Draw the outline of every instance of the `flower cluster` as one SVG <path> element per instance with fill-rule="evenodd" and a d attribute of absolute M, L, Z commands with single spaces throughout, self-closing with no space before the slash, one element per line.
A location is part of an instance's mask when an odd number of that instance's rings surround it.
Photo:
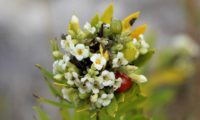
<path fill-rule="evenodd" d="M 133 82 L 138 83 L 142 83 L 147 81 L 144 75 L 138 75 L 136 71 L 137 67 L 133 64 L 140 56 L 148 53 L 149 49 L 149 45 L 144 39 L 143 34 L 146 28 L 146 24 L 139 27 L 132 31 L 131 27 L 139 15 L 139 11 L 129 16 L 122 21 L 112 19 L 112 3 L 104 13 L 101 18 L 97 15 L 93 18 L 91 22 L 86 22 L 82 30 L 79 25 L 79 20 L 76 16 L 72 16 L 67 33 L 62 35 L 61 44 L 62 52 L 54 46 L 53 55 L 55 59 L 53 65 L 53 69 L 54 79 L 59 82 L 63 84 L 62 90 L 63 98 L 69 101 L 76 103 L 83 101 L 91 105 L 91 108 L 101 108 L 109 105 L 114 97 L 122 92 L 124 92 L 130 88 Z M 116 75 L 116 73 L 120 73 L 120 75 Z"/>

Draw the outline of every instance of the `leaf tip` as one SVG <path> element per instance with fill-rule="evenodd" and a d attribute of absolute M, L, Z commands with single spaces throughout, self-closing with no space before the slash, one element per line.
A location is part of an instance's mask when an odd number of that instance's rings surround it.
<path fill-rule="evenodd" d="M 35 64 L 36 67 L 40 69 L 41 69 L 41 65 L 37 64 Z"/>

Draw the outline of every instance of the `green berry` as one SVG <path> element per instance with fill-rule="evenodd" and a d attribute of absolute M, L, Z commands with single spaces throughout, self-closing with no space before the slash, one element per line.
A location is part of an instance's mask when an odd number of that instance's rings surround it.
<path fill-rule="evenodd" d="M 112 33 L 116 34 L 120 34 L 122 31 L 122 24 L 120 20 L 113 20 L 111 23 L 111 24 L 110 28 Z"/>

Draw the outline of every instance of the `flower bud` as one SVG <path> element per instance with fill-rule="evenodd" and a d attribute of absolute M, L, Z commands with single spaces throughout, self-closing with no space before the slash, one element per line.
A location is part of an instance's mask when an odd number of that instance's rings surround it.
<path fill-rule="evenodd" d="M 53 51 L 52 53 L 54 58 L 58 59 L 63 57 L 63 53 L 62 53 L 59 51 Z"/>
<path fill-rule="evenodd" d="M 70 30 L 76 31 L 77 32 L 80 27 L 79 26 L 79 20 L 78 19 L 74 14 L 71 19 L 70 24 L 69 23 Z"/>
<path fill-rule="evenodd" d="M 120 20 L 113 20 L 111 23 L 111 24 L 110 28 L 112 33 L 114 33 L 118 34 L 122 32 L 122 24 Z"/>
<path fill-rule="evenodd" d="M 147 82 L 147 78 L 143 75 L 138 75 L 133 73 L 128 76 L 131 77 L 135 82 L 139 83 L 143 83 Z"/>
<path fill-rule="evenodd" d="M 71 102 L 72 100 L 74 103 L 78 103 L 78 99 L 77 92 L 74 88 L 63 88 L 62 90 L 63 98 Z"/>
<path fill-rule="evenodd" d="M 81 94 L 83 93 L 79 93 L 79 97 L 82 99 L 86 99 L 85 98 L 89 97 L 89 94 L 85 93 Z"/>
<path fill-rule="evenodd" d="M 95 94 L 91 96 L 90 99 L 91 102 L 96 102 L 98 98 L 98 94 Z"/>
<path fill-rule="evenodd" d="M 56 74 L 55 76 L 54 74 L 54 79 L 59 81 L 63 80 L 64 76 L 61 74 Z"/>

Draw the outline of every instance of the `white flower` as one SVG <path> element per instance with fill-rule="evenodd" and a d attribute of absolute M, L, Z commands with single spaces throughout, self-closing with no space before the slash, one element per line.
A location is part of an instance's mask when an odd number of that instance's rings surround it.
<path fill-rule="evenodd" d="M 98 70 L 101 70 L 106 63 L 106 59 L 102 56 L 100 55 L 102 54 L 93 54 L 93 55 L 90 59 L 93 63 L 95 68 Z"/>
<path fill-rule="evenodd" d="M 113 72 L 110 72 L 106 70 L 104 70 L 101 74 L 101 76 L 100 76 L 103 80 L 102 84 L 104 85 L 102 86 L 112 86 L 113 85 L 115 80 L 115 76 Z"/>
<path fill-rule="evenodd" d="M 71 50 L 74 49 L 74 42 L 73 44 L 71 35 L 67 35 L 66 38 L 66 40 L 61 40 L 61 47 L 69 53 L 71 53 Z"/>
<path fill-rule="evenodd" d="M 118 52 L 118 53 L 116 57 L 117 58 L 114 58 L 112 62 L 113 66 L 113 68 L 120 67 L 122 65 L 127 65 L 128 63 L 128 62 L 124 57 L 123 53 L 122 52 Z"/>
<path fill-rule="evenodd" d="M 89 50 L 87 49 L 86 48 L 84 44 L 77 44 L 75 48 L 73 50 L 73 54 L 77 59 L 77 60 L 81 61 L 83 59 L 88 57 L 89 55 Z"/>
<path fill-rule="evenodd" d="M 139 34 L 140 42 L 141 46 L 140 51 L 141 54 L 146 54 L 148 52 L 149 44 L 144 40 L 144 36 L 141 34 L 140 36 Z"/>
<path fill-rule="evenodd" d="M 93 87 L 92 92 L 95 94 L 99 93 L 99 88 Z"/>
<path fill-rule="evenodd" d="M 68 90 L 66 88 L 62 88 L 62 90 L 63 98 L 69 101 L 70 101 L 68 94 Z"/>
<path fill-rule="evenodd" d="M 65 74 L 65 79 L 66 79 L 68 84 L 72 86 L 73 85 L 77 84 L 79 81 L 78 74 L 75 72 L 68 72 L 66 73 Z"/>
<path fill-rule="evenodd" d="M 114 94 L 112 93 L 108 94 L 104 93 L 99 97 L 101 98 L 98 98 L 97 102 L 101 104 L 103 106 L 108 106 L 111 102 L 111 101 L 114 96 Z"/>
<path fill-rule="evenodd" d="M 68 55 L 64 55 L 63 58 L 63 60 L 67 65 L 70 59 Z"/>
<path fill-rule="evenodd" d="M 56 74 L 60 72 L 63 72 L 66 68 L 69 62 L 70 58 L 66 55 L 64 55 L 62 60 L 58 60 L 54 61 L 53 66 L 53 73 Z"/>
<path fill-rule="evenodd" d="M 86 75 L 82 78 L 81 77 L 80 83 L 81 81 L 81 85 L 77 86 L 80 88 L 78 88 L 80 93 L 88 93 L 92 91 L 94 87 L 94 78 L 93 78 L 89 75 L 88 74 Z"/>
<path fill-rule="evenodd" d="M 91 26 L 91 24 L 87 22 L 86 23 L 84 26 L 84 29 L 93 34 L 96 32 L 96 28 Z"/>
<path fill-rule="evenodd" d="M 116 90 L 121 86 L 122 80 L 123 79 L 119 78 L 117 80 L 116 78 L 114 85 L 113 86 L 114 90 Z"/>

